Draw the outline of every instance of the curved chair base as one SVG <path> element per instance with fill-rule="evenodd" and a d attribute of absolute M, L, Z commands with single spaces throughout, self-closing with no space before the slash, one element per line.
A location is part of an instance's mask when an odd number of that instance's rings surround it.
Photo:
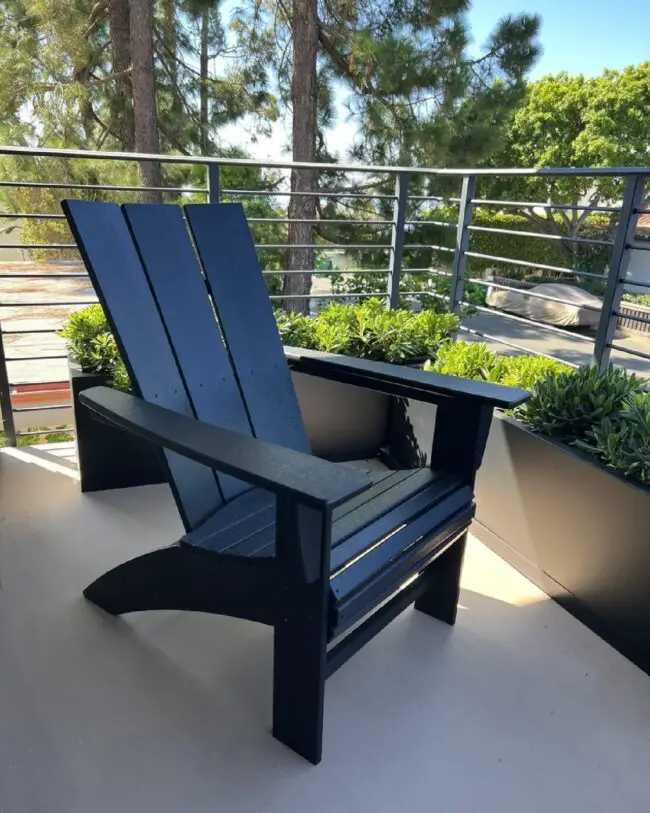
<path fill-rule="evenodd" d="M 84 597 L 112 615 L 148 610 L 184 610 L 227 615 L 272 624 L 274 619 L 273 560 L 252 560 L 218 555 L 196 550 L 188 546 L 176 545 L 148 553 L 126 562 L 105 573 L 84 590 Z"/>

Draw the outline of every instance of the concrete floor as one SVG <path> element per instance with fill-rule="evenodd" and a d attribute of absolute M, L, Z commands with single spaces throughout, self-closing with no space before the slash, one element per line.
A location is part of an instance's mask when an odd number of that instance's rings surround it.
<path fill-rule="evenodd" d="M 488 550 L 472 540 L 464 573 L 459 620 L 453 629 L 410 609 L 328 681 L 323 764 L 314 769 L 269 735 L 272 652 L 270 629 L 241 621 L 176 612 L 141 614 L 115 621 L 83 601 L 80 590 L 94 577 L 131 555 L 172 542 L 182 529 L 166 486 L 81 496 L 73 462 L 39 449 L 0 451 L 0 812 L 5 813 L 208 813 L 405 813 L 419 811 L 454 813 L 548 813 L 550 809 L 583 813 L 647 811 L 650 800 L 650 680 Z"/>

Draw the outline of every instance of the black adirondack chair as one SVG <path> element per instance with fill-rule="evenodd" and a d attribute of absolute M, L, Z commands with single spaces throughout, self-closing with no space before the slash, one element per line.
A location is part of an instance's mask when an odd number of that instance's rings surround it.
<path fill-rule="evenodd" d="M 133 382 L 136 396 L 101 387 L 88 390 L 80 397 L 96 416 L 163 448 L 173 493 L 188 533 L 177 544 L 135 558 L 101 576 L 84 591 L 87 598 L 111 614 L 160 609 L 181 609 L 229 615 L 271 625 L 274 629 L 273 734 L 315 765 L 321 758 L 325 679 L 408 605 L 450 624 L 454 623 L 466 533 L 474 512 L 473 483 L 484 448 L 493 407 L 511 407 L 525 399 L 525 392 L 377 363 L 291 350 L 306 372 L 439 403 L 433 450 L 434 468 L 385 472 L 372 478 L 365 472 L 311 456 L 289 370 L 243 210 L 239 204 L 186 206 L 165 206 L 63 201 L 64 210 Z"/>

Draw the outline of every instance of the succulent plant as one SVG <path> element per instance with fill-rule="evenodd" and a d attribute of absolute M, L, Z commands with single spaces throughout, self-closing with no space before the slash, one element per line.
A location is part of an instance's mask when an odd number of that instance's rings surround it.
<path fill-rule="evenodd" d="M 578 441 L 576 445 L 592 454 L 608 466 L 619 471 L 629 477 L 650 486 L 650 395 L 645 393 L 631 396 L 621 410 L 613 415 L 605 418 L 588 432 L 586 441 Z"/>
<path fill-rule="evenodd" d="M 631 395 L 643 391 L 644 383 L 633 374 L 611 365 L 606 371 L 600 372 L 597 367 L 584 366 L 576 370 L 540 381 L 533 387 L 532 395 L 528 402 L 517 412 L 517 416 L 535 431 L 569 442 L 586 439 L 592 428 L 623 409 Z"/>

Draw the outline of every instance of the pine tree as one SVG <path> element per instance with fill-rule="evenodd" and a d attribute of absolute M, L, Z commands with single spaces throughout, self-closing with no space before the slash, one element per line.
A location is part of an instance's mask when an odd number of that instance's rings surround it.
<path fill-rule="evenodd" d="M 300 55 L 311 44 L 312 28 L 297 27 L 309 7 L 315 15 L 315 0 L 280 0 L 271 8 L 262 0 L 251 0 L 234 22 L 243 60 L 273 75 L 279 86 L 280 98 L 294 118 L 293 159 L 308 155 L 323 158 L 324 146 L 323 129 L 332 122 L 331 100 L 335 86 L 348 90 L 350 112 L 359 123 L 359 134 L 350 152 L 360 161 L 377 164 L 464 166 L 474 164 L 500 145 L 501 129 L 525 90 L 525 77 L 540 51 L 536 41 L 540 20 L 534 15 L 509 16 L 499 21 L 480 55 L 472 54 L 467 17 L 470 0 L 402 0 L 322 0 L 317 7 L 318 58 L 317 93 L 310 92 L 308 104 L 319 109 L 310 111 L 294 98 L 295 81 L 302 85 L 310 80 Z M 295 137 L 296 117 L 300 128 L 316 117 L 319 127 L 307 144 Z M 309 290 L 310 280 L 296 275 L 286 280 L 285 291 Z M 290 242 L 298 243 L 298 231 L 293 229 Z M 294 248 L 290 257 L 296 258 L 300 251 Z M 291 185 L 298 183 L 294 172 Z"/>

